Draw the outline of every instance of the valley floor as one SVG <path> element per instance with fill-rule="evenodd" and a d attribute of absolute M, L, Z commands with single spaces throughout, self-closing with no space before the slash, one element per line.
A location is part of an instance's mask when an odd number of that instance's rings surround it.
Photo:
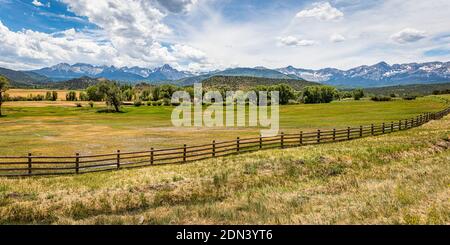
<path fill-rule="evenodd" d="M 450 224 L 450 115 L 440 120 L 430 122 L 420 127 L 391 134 L 345 142 L 280 150 L 270 150 L 179 165 L 171 165 L 120 171 L 57 177 L 38 177 L 18 179 L 0 178 L 0 223 L 7 224 L 27 223 L 52 224 Z"/>
<path fill-rule="evenodd" d="M 99 109 L 104 108 L 104 103 L 97 103 L 92 109 L 84 101 L 81 108 L 76 106 L 74 102 L 61 101 L 51 102 L 46 101 L 24 102 L 6 102 L 2 107 L 5 116 L 0 118 L 0 156 L 25 156 L 30 152 L 33 156 L 46 155 L 54 156 L 61 155 L 74 155 L 78 152 L 82 155 L 112 153 L 119 149 L 123 152 L 149 150 L 152 146 L 156 149 L 171 147 L 179 147 L 183 145 L 204 144 L 210 143 L 214 140 L 219 141 L 258 136 L 260 129 L 255 127 L 225 127 L 210 128 L 204 127 L 200 128 L 190 127 L 177 128 L 172 125 L 170 120 L 173 107 L 165 106 L 123 106 L 124 113 L 97 113 Z M 450 96 L 429 96 L 410 101 L 398 99 L 388 102 L 374 102 L 366 99 L 359 101 L 350 100 L 342 101 L 335 101 L 329 104 L 305 104 L 280 106 L 280 130 L 286 133 L 298 133 L 301 129 L 305 132 L 320 129 L 355 127 L 362 125 L 367 125 L 413 118 L 422 113 L 438 111 L 446 107 L 444 98 L 450 99 Z"/>

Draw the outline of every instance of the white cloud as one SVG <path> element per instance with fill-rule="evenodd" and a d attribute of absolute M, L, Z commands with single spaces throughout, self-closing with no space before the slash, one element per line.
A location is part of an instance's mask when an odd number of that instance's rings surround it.
<path fill-rule="evenodd" d="M 44 7 L 42 6 L 50 7 L 50 2 L 49 2 L 46 4 L 44 4 L 38 0 L 33 0 L 32 3 L 34 6 L 39 7 Z"/>
<path fill-rule="evenodd" d="M 345 14 L 336 8 L 332 7 L 330 3 L 326 2 L 322 3 L 317 3 L 313 4 L 313 8 L 305 9 L 297 13 L 296 16 L 298 18 L 314 18 L 325 21 L 341 19 L 344 15 Z"/>
<path fill-rule="evenodd" d="M 37 0 L 33 0 L 32 3 L 34 5 L 38 7 L 44 6 L 45 5 Z"/>
<path fill-rule="evenodd" d="M 167 10 L 174 13 L 179 13 L 191 11 L 192 9 L 198 1 L 196 0 L 156 0 L 159 4 Z"/>
<path fill-rule="evenodd" d="M 121 66 L 133 66 L 152 67 L 166 63 L 178 68 L 194 70 L 206 70 L 221 69 L 233 66 L 245 66 L 249 67 L 262 66 L 274 68 L 290 65 L 307 68 L 335 67 L 345 69 L 364 64 L 373 64 L 383 60 L 389 63 L 432 61 L 437 58 L 423 55 L 427 51 L 448 46 L 448 40 L 436 37 L 448 35 L 450 18 L 448 12 L 450 1 L 438 0 L 423 1 L 419 0 L 361 1 L 336 0 L 314 4 L 303 10 L 288 8 L 271 11 L 264 9 L 264 14 L 246 15 L 243 19 L 226 16 L 222 7 L 230 1 L 148 0 L 134 0 L 126 1 L 112 0 L 78 1 L 60 0 L 66 2 L 70 10 L 74 12 L 80 20 L 88 21 L 97 25 L 98 29 L 67 30 L 63 32 L 48 34 L 27 30 L 15 32 L 0 24 L 0 66 L 21 69 L 37 68 L 61 62 L 72 63 L 81 62 Z M 400 35 L 399 31 L 411 26 L 417 31 Z M 303 21 L 305 18 L 341 21 Z M 450 54 L 443 54 L 439 59 L 450 60 Z M 409 45 L 397 45 L 397 42 L 407 42 Z M 337 45 L 333 42 L 344 40 L 341 36 L 346 40 Z M 295 48 L 304 45 L 309 47 Z M 302 21 L 298 21 L 297 13 Z"/>
<path fill-rule="evenodd" d="M 339 34 L 334 34 L 330 37 L 330 41 L 334 43 L 344 42 L 346 39 L 345 37 Z"/>
<path fill-rule="evenodd" d="M 287 46 L 298 46 L 296 47 L 305 46 L 311 46 L 315 44 L 316 42 L 312 40 L 300 39 L 296 37 L 292 36 L 286 36 L 284 37 L 279 37 L 278 39 L 280 44 Z"/>
<path fill-rule="evenodd" d="M 53 35 L 29 30 L 14 32 L 10 30 L 0 22 L 0 48 L 3 63 L 10 63 L 9 68 L 37 68 L 43 65 L 53 64 L 61 62 L 74 61 L 92 62 L 95 63 L 100 59 L 105 60 L 113 60 L 116 55 L 116 50 L 109 44 L 99 44 L 93 41 L 91 37 L 78 33 L 71 29 L 64 32 L 57 33 Z"/>
<path fill-rule="evenodd" d="M 411 28 L 406 28 L 392 35 L 391 38 L 393 40 L 396 42 L 401 43 L 401 44 L 414 42 L 418 41 L 426 37 L 426 32 Z"/>
<path fill-rule="evenodd" d="M 176 44 L 171 46 L 172 52 L 174 56 L 181 59 L 185 59 L 199 63 L 204 63 L 207 59 L 207 57 L 205 53 L 199 50 L 187 45 L 181 44 Z"/>

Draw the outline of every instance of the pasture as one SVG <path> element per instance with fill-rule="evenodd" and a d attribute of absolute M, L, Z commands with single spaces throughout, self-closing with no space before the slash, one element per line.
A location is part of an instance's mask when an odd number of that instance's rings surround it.
<path fill-rule="evenodd" d="M 1 133 L 0 138 L 0 155 L 26 155 L 29 151 L 34 155 L 72 155 L 77 152 L 83 155 L 90 154 L 112 153 L 118 148 L 121 152 L 147 150 L 151 147 L 158 148 L 207 143 L 213 140 L 229 140 L 238 137 L 250 137 L 259 135 L 259 129 L 255 127 L 217 128 L 200 128 L 192 127 L 174 128 L 171 123 L 170 118 L 173 107 L 167 106 L 143 106 L 139 107 L 129 106 L 123 107 L 124 113 L 98 113 L 98 109 L 104 107 L 104 103 L 96 103 L 93 109 L 84 102 L 82 107 L 76 107 L 74 102 L 59 101 L 53 102 L 5 102 L 3 108 L 5 117 L 0 118 Z M 437 111 L 446 107 L 442 96 L 429 96 L 410 101 L 398 100 L 387 102 L 374 102 L 366 100 L 356 101 L 336 101 L 329 104 L 305 104 L 280 106 L 280 130 L 286 133 L 322 129 L 340 128 L 392 121 L 414 117 L 420 113 Z"/>
<path fill-rule="evenodd" d="M 390 134 L 344 142 L 287 149 L 277 149 L 177 165 L 169 165 L 137 169 L 54 177 L 0 178 L 0 223 L 15 224 L 253 224 L 450 224 L 449 186 L 450 158 L 450 116 L 430 122 L 420 127 Z M 152 133 L 169 141 L 195 139 L 199 143 L 206 136 L 193 129 L 180 138 L 163 130 L 168 124 L 163 112 L 171 108 L 127 108 L 127 113 L 114 115 L 106 114 L 99 115 L 90 110 L 61 107 L 49 107 L 18 108 L 8 105 L 8 117 L 2 118 L 2 151 L 7 152 L 5 138 L 9 144 L 33 144 L 28 138 L 34 134 L 46 132 L 49 136 L 64 138 L 72 132 L 71 139 L 92 147 L 98 140 L 111 146 L 134 136 L 125 133 L 118 139 L 113 138 L 123 129 L 129 133 L 135 130 L 148 130 L 150 122 L 156 129 Z M 340 124 L 347 125 L 364 123 L 368 120 L 393 120 L 443 106 L 434 96 L 414 101 L 397 101 L 384 104 L 366 101 L 356 102 L 341 102 L 328 105 L 299 105 L 283 110 L 283 127 L 325 127 Z M 116 132 L 103 139 L 93 131 L 78 131 L 73 128 L 75 122 L 100 130 L 100 133 Z M 38 144 L 51 144 L 45 139 L 34 135 L 35 146 L 42 151 L 51 149 Z M 51 147 L 58 147 L 58 151 L 64 151 L 67 146 L 60 140 L 60 145 L 53 143 Z M 298 116 L 299 112 L 308 112 L 309 119 Z M 229 133 L 222 137 L 233 137 L 227 130 L 213 136 Z M 324 115 L 324 110 L 334 115 L 330 118 Z M 17 129 L 9 120 L 18 122 Z M 95 134 L 90 138 L 86 138 L 85 134 Z M 5 126 L 15 133 L 3 130 Z M 54 125 L 42 128 L 45 123 Z M 83 145 L 73 144 L 79 149 Z M 135 121 L 125 118 L 140 119 Z"/>

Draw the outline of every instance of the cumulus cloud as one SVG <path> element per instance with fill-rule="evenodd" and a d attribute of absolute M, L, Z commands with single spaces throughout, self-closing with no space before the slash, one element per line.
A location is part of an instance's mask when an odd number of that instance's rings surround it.
<path fill-rule="evenodd" d="M 406 28 L 392 35 L 391 38 L 394 41 L 401 44 L 415 42 L 420 40 L 426 37 L 426 32 L 411 28 Z"/>
<path fill-rule="evenodd" d="M 197 3 L 197 0 L 157 0 L 160 6 L 164 7 L 167 10 L 174 13 L 178 13 L 187 12 L 191 10 L 193 6 Z"/>
<path fill-rule="evenodd" d="M 330 3 L 326 2 L 322 2 L 324 3 L 314 3 L 312 8 L 302 10 L 296 14 L 296 18 L 315 18 L 323 21 L 336 20 L 341 19 L 344 15 L 345 14 L 336 8 L 332 7 Z"/>
<path fill-rule="evenodd" d="M 49 34 L 27 30 L 16 32 L 11 31 L 0 21 L 0 48 L 3 63 L 11 63 L 10 67 L 36 68 L 42 65 L 45 65 L 75 60 L 87 62 L 98 62 L 99 59 L 108 60 L 113 60 L 118 52 L 109 44 L 100 44 L 95 42 L 89 37 L 83 34 L 77 33 L 73 28 L 66 31 L 53 34 Z"/>
<path fill-rule="evenodd" d="M 344 42 L 346 39 L 345 37 L 339 34 L 334 34 L 330 37 L 330 41 L 334 43 Z"/>
<path fill-rule="evenodd" d="M 278 40 L 280 44 L 287 46 L 298 46 L 296 47 L 305 46 L 311 46 L 315 44 L 315 41 L 312 40 L 300 39 L 296 37 L 292 36 L 286 36 L 284 37 L 279 37 Z"/>
<path fill-rule="evenodd" d="M 180 44 L 176 44 L 171 46 L 172 52 L 174 56 L 181 59 L 185 59 L 198 63 L 205 63 L 207 59 L 207 57 L 205 53 L 188 45 Z"/>

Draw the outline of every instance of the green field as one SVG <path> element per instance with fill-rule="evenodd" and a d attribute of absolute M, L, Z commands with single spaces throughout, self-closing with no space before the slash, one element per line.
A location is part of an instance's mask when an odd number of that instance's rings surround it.
<path fill-rule="evenodd" d="M 0 155 L 26 155 L 29 151 L 34 155 L 72 155 L 77 152 L 84 154 L 111 153 L 117 149 L 124 151 L 148 150 L 152 147 L 157 148 L 196 144 L 209 143 L 213 140 L 222 140 L 233 139 L 238 136 L 243 137 L 257 136 L 259 132 L 259 128 L 174 128 L 170 122 L 170 118 L 173 107 L 158 106 L 124 107 L 124 113 L 98 113 L 97 110 L 104 105 L 98 104 L 91 108 L 85 104 L 82 108 L 75 107 L 75 103 L 67 102 L 5 102 L 3 108 L 5 117 L 0 118 L 1 133 L 0 138 Z M 399 100 L 388 102 L 374 102 L 366 100 L 358 101 L 337 101 L 329 104 L 293 105 L 280 106 L 280 129 L 286 133 L 293 132 L 332 128 L 340 128 L 392 121 L 414 117 L 420 113 L 438 111 L 446 106 L 442 97 L 430 96 L 411 101 Z"/>
<path fill-rule="evenodd" d="M 0 223 L 11 224 L 192 224 L 450 224 L 450 164 L 450 115 L 440 120 L 432 121 L 417 128 L 379 136 L 338 143 L 301 147 L 282 150 L 278 149 L 207 160 L 186 164 L 56 177 L 0 178 Z M 98 135 L 88 139 L 94 142 L 87 142 L 84 134 L 91 133 L 87 128 L 105 129 L 100 134 L 111 131 L 143 129 L 147 127 L 150 119 L 153 126 L 169 127 L 163 112 L 171 108 L 127 108 L 127 113 L 114 115 L 99 115 L 87 109 L 47 108 L 17 108 L 8 106 L 8 117 L 2 119 L 2 129 L 8 136 L 2 135 L 2 151 L 16 153 L 15 149 L 3 149 L 7 145 L 33 144 L 29 148 L 43 151 L 57 145 L 39 146 L 45 142 L 49 144 L 45 137 L 66 137 L 79 122 L 85 130 L 73 134 L 74 147 L 78 149 L 98 143 L 93 140 L 121 142 L 110 135 L 103 139 Z M 283 108 L 283 127 L 292 129 L 298 125 L 303 128 L 366 123 L 373 121 L 392 120 L 443 107 L 434 96 L 416 101 L 398 101 L 381 104 L 367 101 L 334 103 L 329 105 L 302 105 Z M 163 130 L 155 130 L 153 134 L 171 141 L 187 138 L 178 138 Z M 59 148 L 51 152 L 64 152 L 69 145 L 61 139 Z M 200 142 L 203 136 L 193 130 L 186 134 Z M 123 138 L 132 139 L 131 135 L 125 133 Z M 216 132 L 217 136 L 228 131 Z M 308 113 L 306 118 L 298 115 Z M 102 118 L 94 123 L 96 117 Z M 65 129 L 62 134 L 58 129 Z"/>

